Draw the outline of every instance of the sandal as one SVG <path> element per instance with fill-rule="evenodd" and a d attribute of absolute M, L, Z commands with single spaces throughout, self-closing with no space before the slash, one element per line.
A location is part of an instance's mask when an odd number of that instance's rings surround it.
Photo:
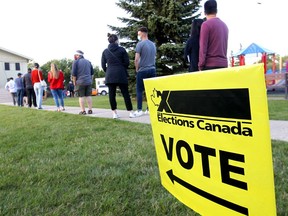
<path fill-rule="evenodd" d="M 88 114 L 92 114 L 93 113 L 92 110 L 88 110 Z"/>
<path fill-rule="evenodd" d="M 86 111 L 82 111 L 78 113 L 80 114 L 78 115 L 86 115 Z"/>

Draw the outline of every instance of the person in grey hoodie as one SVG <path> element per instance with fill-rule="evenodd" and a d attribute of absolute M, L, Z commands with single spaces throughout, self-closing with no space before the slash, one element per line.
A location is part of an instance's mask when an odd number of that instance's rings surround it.
<path fill-rule="evenodd" d="M 25 89 L 28 100 L 28 107 L 32 107 L 32 103 L 35 108 L 36 106 L 37 108 L 36 97 L 33 86 L 31 78 L 31 70 L 32 72 L 31 68 L 28 68 L 28 72 L 25 75 L 24 73 L 23 80 L 24 89 Z"/>

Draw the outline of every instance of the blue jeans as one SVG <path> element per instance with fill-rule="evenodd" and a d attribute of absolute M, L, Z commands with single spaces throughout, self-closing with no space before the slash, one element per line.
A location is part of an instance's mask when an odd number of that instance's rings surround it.
<path fill-rule="evenodd" d="M 151 78 L 156 76 L 156 69 L 154 68 L 155 69 L 150 69 L 142 71 L 137 72 L 136 81 L 136 85 L 137 103 L 137 108 L 138 110 L 142 110 L 143 90 L 144 92 L 145 90 L 144 84 L 143 80 L 147 78 Z"/>
<path fill-rule="evenodd" d="M 17 92 L 17 102 L 18 106 L 23 106 L 23 99 L 24 93 L 24 89 L 18 89 Z"/>
<path fill-rule="evenodd" d="M 45 87 L 41 86 L 40 82 L 36 82 L 38 83 L 34 83 L 34 89 L 36 97 L 37 107 L 38 109 L 42 109 L 42 105 L 43 93 L 44 88 Z"/>
<path fill-rule="evenodd" d="M 61 89 L 51 89 L 51 92 L 54 100 L 57 107 L 58 109 L 60 106 L 64 108 L 64 103 L 63 94 L 63 90 Z M 59 101 L 60 99 L 60 103 L 59 105 Z"/>

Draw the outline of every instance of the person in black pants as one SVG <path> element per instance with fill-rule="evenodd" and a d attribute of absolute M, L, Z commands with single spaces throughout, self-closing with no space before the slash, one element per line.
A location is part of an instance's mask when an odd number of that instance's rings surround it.
<path fill-rule="evenodd" d="M 67 90 L 69 91 L 69 95 L 70 97 L 74 97 L 74 86 L 72 81 L 69 81 L 68 87 Z"/>
<path fill-rule="evenodd" d="M 136 116 L 134 114 L 130 96 L 128 89 L 128 74 L 127 69 L 129 65 L 129 57 L 126 51 L 123 47 L 119 46 L 118 36 L 114 34 L 108 34 L 108 41 L 109 43 L 108 48 L 103 51 L 101 61 L 101 65 L 105 73 L 105 83 L 109 89 L 109 98 L 111 109 L 113 113 L 113 118 L 116 119 L 120 117 L 117 112 L 116 91 L 117 87 L 119 87 L 124 98 L 125 103 L 127 111 L 129 111 L 129 117 L 132 118 Z"/>
<path fill-rule="evenodd" d="M 28 68 L 28 73 L 26 73 L 23 77 L 23 83 L 26 93 L 28 101 L 28 107 L 32 107 L 32 103 L 34 107 L 37 107 L 36 98 L 36 97 L 33 86 L 31 78 L 31 70 L 32 72 L 31 68 Z"/>
<path fill-rule="evenodd" d="M 190 72 L 194 72 L 199 71 L 198 67 L 199 59 L 199 44 L 200 36 L 201 26 L 204 20 L 202 19 L 195 19 L 192 24 L 191 33 L 189 38 L 186 43 L 184 51 L 185 61 L 188 61 L 189 63 L 189 67 L 188 71 Z"/>

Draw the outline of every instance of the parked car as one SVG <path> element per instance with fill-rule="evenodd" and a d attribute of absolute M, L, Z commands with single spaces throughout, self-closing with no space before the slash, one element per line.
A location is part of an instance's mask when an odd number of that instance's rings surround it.
<path fill-rule="evenodd" d="M 99 85 L 98 90 L 97 88 L 97 93 L 100 95 L 105 95 L 109 94 L 109 91 L 108 86 L 104 85 Z"/>

